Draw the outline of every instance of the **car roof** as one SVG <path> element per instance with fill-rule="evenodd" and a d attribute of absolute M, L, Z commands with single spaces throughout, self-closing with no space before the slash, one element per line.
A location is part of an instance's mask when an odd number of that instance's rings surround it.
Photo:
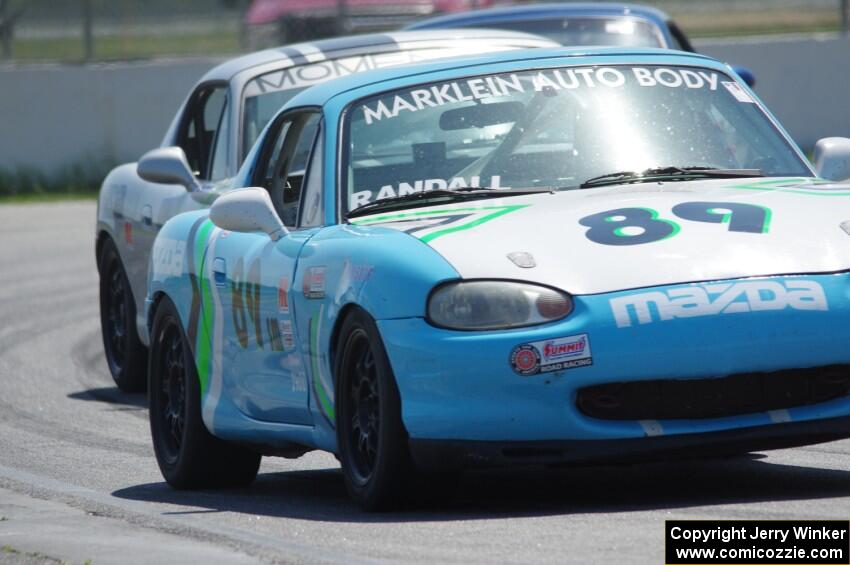
<path fill-rule="evenodd" d="M 259 51 L 229 60 L 213 68 L 204 75 L 200 82 L 221 81 L 229 81 L 237 74 L 251 68 L 276 62 L 281 63 L 280 69 L 337 58 L 377 53 L 414 50 L 433 46 L 434 42 L 453 41 L 486 42 L 491 45 L 500 42 L 518 47 L 531 47 L 552 46 L 556 43 L 543 37 L 523 32 L 484 29 L 472 30 L 438 29 L 440 30 L 422 30 L 348 36 L 288 45 Z"/>
<path fill-rule="evenodd" d="M 705 55 L 659 48 L 613 47 L 568 47 L 544 48 L 507 51 L 469 57 L 460 57 L 387 69 L 372 70 L 335 79 L 309 88 L 289 101 L 283 109 L 298 106 L 323 106 L 333 98 L 348 93 L 353 97 L 366 96 L 360 89 L 378 92 L 431 81 L 450 80 L 456 76 L 469 76 L 503 71 L 491 68 L 504 63 L 513 63 L 517 68 L 530 69 L 565 64 L 569 65 L 590 64 L 626 64 L 637 63 L 659 65 L 695 65 L 721 69 L 727 68 L 725 64 Z"/>
<path fill-rule="evenodd" d="M 511 6 L 451 14 L 427 19 L 407 26 L 406 30 L 420 30 L 453 27 L 461 27 L 465 25 L 481 25 L 505 21 L 517 21 L 550 17 L 603 16 L 634 16 L 649 20 L 662 27 L 671 18 L 663 11 L 647 6 L 617 3 L 543 3 L 538 4 Z"/>

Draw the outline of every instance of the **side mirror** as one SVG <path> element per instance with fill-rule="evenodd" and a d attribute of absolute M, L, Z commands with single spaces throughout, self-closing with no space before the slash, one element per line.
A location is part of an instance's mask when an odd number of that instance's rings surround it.
<path fill-rule="evenodd" d="M 214 224 L 222 229 L 237 232 L 247 232 L 262 231 L 268 234 L 271 239 L 275 241 L 286 235 L 288 231 L 275 211 L 270 196 L 265 189 L 258 187 L 250 187 L 233 190 L 222 195 L 215 200 L 210 209 L 209 217 Z"/>
<path fill-rule="evenodd" d="M 200 186 L 191 170 L 184 152 L 180 147 L 164 147 L 152 150 L 145 154 L 139 161 L 137 165 L 137 173 L 143 179 L 152 183 L 165 184 L 180 184 L 189 192 L 200 191 Z"/>
<path fill-rule="evenodd" d="M 850 179 L 850 139 L 839 137 L 821 138 L 815 145 L 813 156 L 814 167 L 818 175 L 823 178 L 829 180 L 838 181 Z"/>
<path fill-rule="evenodd" d="M 738 66 L 733 65 L 732 68 L 738 75 L 750 88 L 754 88 L 756 84 L 756 79 L 753 72 L 749 68 Z"/>

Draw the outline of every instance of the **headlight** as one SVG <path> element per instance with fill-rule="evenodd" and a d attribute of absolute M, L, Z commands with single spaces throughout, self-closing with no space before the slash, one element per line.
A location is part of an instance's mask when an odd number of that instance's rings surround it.
<path fill-rule="evenodd" d="M 428 319 L 433 324 L 442 327 L 461 330 L 485 330 L 508 329 L 546 323 L 565 317 L 572 311 L 573 305 L 571 298 L 565 293 L 546 287 L 531 284 L 507 281 L 486 281 L 481 280 L 449 283 L 439 287 L 431 294 L 428 305 Z"/>

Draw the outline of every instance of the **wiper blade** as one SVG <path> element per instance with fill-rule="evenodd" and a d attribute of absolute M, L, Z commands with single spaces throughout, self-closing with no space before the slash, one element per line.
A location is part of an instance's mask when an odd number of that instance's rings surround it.
<path fill-rule="evenodd" d="M 586 180 L 581 184 L 579 188 L 588 188 L 613 184 L 651 182 L 661 180 L 686 180 L 698 178 L 726 178 L 759 177 L 764 176 L 760 169 L 723 169 L 699 166 L 675 167 L 671 166 L 646 169 L 642 172 L 622 171 L 603 175 Z"/>
<path fill-rule="evenodd" d="M 414 207 L 431 205 L 435 202 L 444 201 L 448 202 L 507 196 L 514 196 L 553 192 L 553 188 L 520 188 L 498 189 L 486 187 L 463 187 L 455 189 L 439 189 L 386 198 L 365 204 L 347 213 L 345 219 L 371 214 L 383 209 L 392 209 L 400 207 Z"/>

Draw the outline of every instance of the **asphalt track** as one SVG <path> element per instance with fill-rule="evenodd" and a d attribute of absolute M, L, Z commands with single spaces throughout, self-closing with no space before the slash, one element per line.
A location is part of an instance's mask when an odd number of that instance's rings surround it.
<path fill-rule="evenodd" d="M 38 562 L 43 557 L 100 563 L 404 562 L 417 563 L 663 563 L 664 519 L 733 519 L 850 518 L 850 440 L 731 459 L 559 470 L 531 470 L 465 475 L 454 498 L 423 503 L 410 511 L 388 514 L 363 514 L 348 500 L 335 458 L 315 452 L 295 461 L 265 458 L 256 483 L 247 489 L 177 493 L 161 480 L 150 445 L 144 395 L 123 395 L 114 387 L 106 369 L 99 332 L 96 272 L 93 253 L 94 202 L 66 202 L 40 205 L 0 205 L 0 544 L 20 553 L 0 552 L 0 562 Z"/>

